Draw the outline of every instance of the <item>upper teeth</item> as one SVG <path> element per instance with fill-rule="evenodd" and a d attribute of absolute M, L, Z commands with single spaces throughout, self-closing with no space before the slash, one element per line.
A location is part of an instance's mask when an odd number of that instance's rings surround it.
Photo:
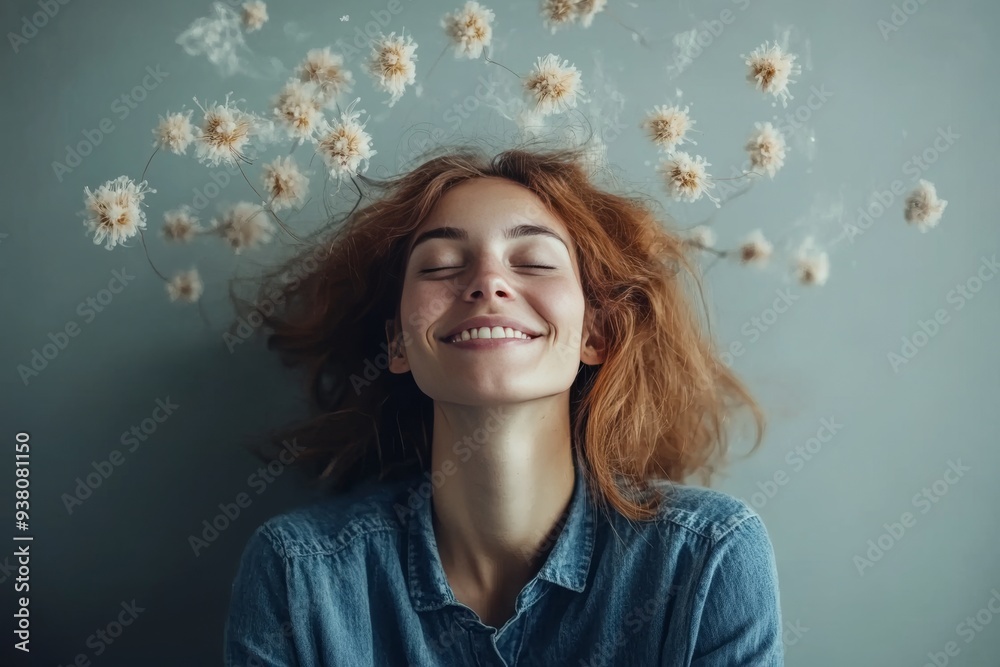
<path fill-rule="evenodd" d="M 509 327 L 504 327 L 496 326 L 491 328 L 487 327 L 474 328 L 466 330 L 452 337 L 449 342 L 456 342 L 473 339 L 482 338 L 490 339 L 493 338 L 531 338 L 531 336 Z"/>

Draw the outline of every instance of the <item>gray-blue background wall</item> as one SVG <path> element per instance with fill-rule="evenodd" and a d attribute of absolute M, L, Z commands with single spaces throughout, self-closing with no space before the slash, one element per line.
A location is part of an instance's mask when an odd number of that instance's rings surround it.
<path fill-rule="evenodd" d="M 707 274 L 715 335 L 768 413 L 769 428 L 761 451 L 734 464 L 716 487 L 744 498 L 762 515 L 775 544 L 789 666 L 954 664 L 968 667 L 1000 664 L 1000 492 L 998 472 L 1000 287 L 996 201 L 998 18 L 996 3 L 849 0 L 833 3 L 755 0 L 661 3 L 612 1 L 591 27 L 546 31 L 534 0 L 486 4 L 496 12 L 494 59 L 521 73 L 550 51 L 579 66 L 592 101 L 581 105 L 631 186 L 657 197 L 682 227 L 710 218 L 723 247 L 759 226 L 782 253 L 809 234 L 830 254 L 831 274 L 824 287 L 804 287 L 789 277 L 783 254 L 760 272 L 724 262 Z M 219 664 L 230 585 L 246 538 L 262 520 L 310 499 L 299 480 L 286 473 L 261 487 L 251 479 L 260 465 L 239 444 L 300 414 L 298 385 L 256 339 L 228 348 L 221 333 L 232 316 L 225 281 L 279 256 L 284 237 L 238 258 L 219 241 L 172 246 L 157 234 L 167 209 L 204 200 L 203 223 L 224 203 L 256 199 L 242 177 L 161 151 L 150 164 L 147 243 L 156 266 L 171 273 L 196 265 L 205 281 L 206 326 L 195 306 L 171 303 L 136 239 L 111 251 L 94 245 L 82 225 L 83 192 L 123 173 L 137 179 L 152 151 L 152 130 L 161 114 L 234 93 L 259 113 L 310 48 L 354 43 L 367 23 L 413 35 L 419 45 L 415 87 L 391 110 L 352 57 L 349 62 L 377 150 L 371 174 L 392 174 L 426 137 L 504 135 L 513 129 L 476 90 L 483 80 L 510 85 L 514 77 L 493 64 L 442 57 L 429 79 L 425 75 L 445 46 L 440 17 L 461 2 L 271 2 L 269 23 L 247 37 L 249 70 L 225 77 L 202 56 L 186 55 L 175 39 L 211 6 L 198 0 L 5 2 L 1 10 L 4 158 L 0 166 L 6 212 L 0 221 L 3 481 L 3 648 L 9 664 L 69 665 L 81 654 L 94 665 Z M 690 104 L 698 133 L 693 151 L 708 158 L 717 177 L 727 177 L 744 162 L 743 144 L 756 121 L 771 120 L 789 132 L 789 154 L 784 168 L 717 212 L 710 202 L 669 202 L 654 170 L 657 153 L 637 125 L 647 109 L 672 100 Z M 30 433 L 30 661 L 12 649 L 15 599 L 14 442 L 18 431 Z M 787 109 L 747 84 L 741 55 L 784 33 L 801 66 Z M 939 225 L 924 235 L 903 220 L 900 189 L 911 190 L 919 177 L 933 181 L 949 204 Z M 242 492 L 253 502 L 197 556 L 189 541 Z M 313 201 L 298 218 L 304 230 L 322 222 L 322 172 L 313 164 Z M 89 494 L 76 488 L 117 451 L 119 464 Z M 109 642 L 95 638 L 133 604 L 134 621 Z M 694 46 L 680 59 L 673 37 L 693 30 Z M 126 447 L 121 434 L 144 422 L 151 432 Z M 43 369 L 25 375 L 35 353 L 51 343 Z M 159 402 L 177 405 L 163 422 L 151 421 Z M 58 169 L 72 147 L 82 153 L 77 166 Z M 108 289 L 116 272 L 130 277 L 116 294 Z M 643 48 L 625 26 L 640 29 L 652 48 Z"/>

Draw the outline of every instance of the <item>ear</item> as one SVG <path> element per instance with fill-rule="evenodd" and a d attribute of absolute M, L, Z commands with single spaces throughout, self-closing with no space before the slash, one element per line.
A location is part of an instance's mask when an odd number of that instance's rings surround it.
<path fill-rule="evenodd" d="M 401 374 L 411 371 L 405 353 L 404 337 L 400 333 L 396 324 L 396 320 L 386 320 L 387 352 L 389 356 L 389 363 L 388 367 L 389 371 L 395 374 Z"/>
<path fill-rule="evenodd" d="M 603 333 L 603 318 L 588 305 L 586 306 L 581 345 L 581 362 L 590 365 L 599 365 L 605 361 L 607 352 L 607 341 Z"/>

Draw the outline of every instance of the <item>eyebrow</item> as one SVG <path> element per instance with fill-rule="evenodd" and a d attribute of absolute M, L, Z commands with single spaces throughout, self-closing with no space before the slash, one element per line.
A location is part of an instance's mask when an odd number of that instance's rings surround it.
<path fill-rule="evenodd" d="M 528 224 L 520 224 L 505 229 L 503 235 L 506 240 L 535 236 L 547 236 L 557 240 L 569 250 L 568 246 L 562 237 L 550 228 L 538 225 Z M 454 240 L 468 240 L 469 234 L 465 229 L 447 226 L 443 226 L 425 232 L 418 236 L 411 246 L 409 253 L 411 255 L 418 245 L 428 240 L 440 238 Z"/>

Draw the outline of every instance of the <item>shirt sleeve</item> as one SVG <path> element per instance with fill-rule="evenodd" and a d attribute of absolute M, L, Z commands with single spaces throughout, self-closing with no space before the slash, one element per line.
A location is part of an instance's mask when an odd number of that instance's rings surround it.
<path fill-rule="evenodd" d="M 291 623 L 289 610 L 285 561 L 272 533 L 266 525 L 262 525 L 253 533 L 244 550 L 232 588 L 229 610 L 224 633 L 224 667 L 297 667 L 298 663 L 292 642 Z"/>
<path fill-rule="evenodd" d="M 773 548 L 764 524 L 758 515 L 754 514 L 743 520 L 718 541 L 709 551 L 695 597 L 692 630 L 694 648 L 690 667 L 782 667 L 784 662 L 778 578 Z"/>

